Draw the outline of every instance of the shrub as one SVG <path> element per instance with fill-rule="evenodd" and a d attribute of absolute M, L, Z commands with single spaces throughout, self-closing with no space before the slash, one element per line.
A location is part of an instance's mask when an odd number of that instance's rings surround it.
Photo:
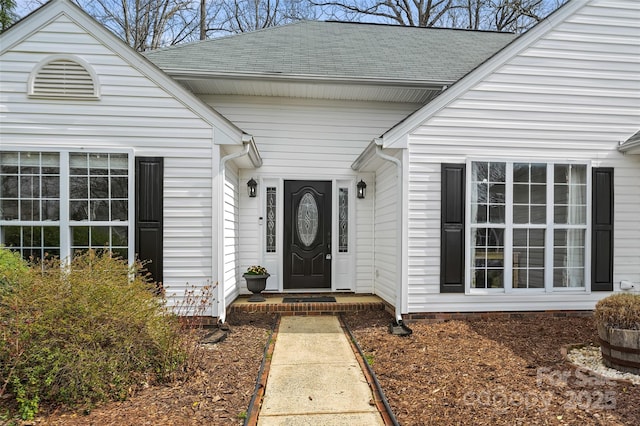
<path fill-rule="evenodd" d="M 157 380 L 166 380 L 182 367 L 187 355 L 185 335 L 181 332 L 178 318 L 168 312 L 162 299 L 154 295 L 155 285 L 147 281 L 123 260 L 112 258 L 108 253 L 100 254 L 90 251 L 74 258 L 69 266 L 61 267 L 59 261 L 49 261 L 25 273 L 27 277 L 19 281 L 10 292 L 0 292 L 0 317 L 3 330 L 0 335 L 0 375 L 4 383 L 0 382 L 0 396 L 5 387 L 16 398 L 21 416 L 25 419 L 33 418 L 41 403 L 88 408 L 101 401 L 123 399 L 139 386 Z"/>
<path fill-rule="evenodd" d="M 1 246 L 0 247 L 0 291 L 5 288 L 18 281 L 28 270 L 28 265 L 22 258 L 19 253 L 11 251 Z"/>
<path fill-rule="evenodd" d="M 615 328 L 640 330 L 640 295 L 625 293 L 619 293 L 607 297 L 599 301 L 596 305 L 595 316 L 596 320 L 608 327 Z"/>

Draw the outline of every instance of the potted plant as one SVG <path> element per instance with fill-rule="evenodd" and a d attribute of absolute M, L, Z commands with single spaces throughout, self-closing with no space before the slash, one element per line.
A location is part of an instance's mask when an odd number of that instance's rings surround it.
<path fill-rule="evenodd" d="M 603 361 L 606 366 L 619 370 L 636 374 L 640 374 L 640 295 L 636 294 L 621 293 L 612 295 L 601 300 L 596 304 L 595 316 L 600 342 Z"/>
<path fill-rule="evenodd" d="M 247 301 L 254 302 L 262 302 L 266 299 L 260 294 L 266 287 L 266 282 L 270 275 L 265 267 L 257 265 L 254 265 L 249 267 L 243 275 L 247 283 L 247 287 L 253 294 Z"/>

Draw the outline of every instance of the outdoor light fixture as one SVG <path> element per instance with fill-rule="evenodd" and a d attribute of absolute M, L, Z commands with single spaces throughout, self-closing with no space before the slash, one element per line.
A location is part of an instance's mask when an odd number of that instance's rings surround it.
<path fill-rule="evenodd" d="M 253 198 L 256 197 L 257 193 L 256 188 L 257 190 L 257 183 L 252 177 L 247 183 L 248 193 L 249 197 Z"/>
<path fill-rule="evenodd" d="M 364 199 L 366 195 L 366 188 L 367 186 L 365 182 L 361 179 L 357 184 L 357 198 L 360 199 Z"/>

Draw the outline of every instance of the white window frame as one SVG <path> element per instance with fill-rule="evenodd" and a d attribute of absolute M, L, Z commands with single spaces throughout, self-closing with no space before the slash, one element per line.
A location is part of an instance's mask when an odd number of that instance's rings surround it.
<path fill-rule="evenodd" d="M 60 230 L 60 259 L 70 259 L 71 254 L 71 229 L 73 225 L 77 226 L 77 222 L 70 221 L 69 214 L 69 202 L 70 198 L 69 177 L 70 173 L 69 166 L 69 157 L 71 153 L 77 153 L 90 154 L 94 153 L 105 154 L 126 154 L 128 162 L 128 217 L 127 221 L 116 222 L 112 221 L 90 221 L 82 222 L 84 226 L 127 226 L 128 242 L 127 251 L 129 264 L 135 262 L 135 154 L 133 149 L 104 149 L 64 148 L 54 149 L 46 147 L 30 146 L 18 147 L 6 147 L 2 146 L 1 151 L 22 152 L 51 152 L 60 154 L 60 215 L 58 221 L 36 221 L 0 220 L 0 226 L 58 226 Z"/>
<path fill-rule="evenodd" d="M 475 295 L 490 294 L 518 294 L 527 293 L 540 294 L 558 292 L 585 293 L 589 294 L 591 290 L 591 254 L 592 167 L 591 161 L 582 161 L 535 159 L 493 158 L 474 157 L 466 159 L 465 205 L 465 294 Z M 546 224 L 529 224 L 526 229 L 545 229 L 544 288 L 513 288 L 513 222 L 513 163 L 538 163 L 547 165 L 546 198 Z M 482 162 L 505 163 L 506 168 L 505 189 L 505 224 L 472 224 L 471 219 L 471 198 L 472 182 L 471 175 L 473 162 Z M 471 261 L 473 248 L 471 243 L 472 227 L 476 228 L 481 227 L 495 227 L 504 229 L 504 288 L 471 288 L 472 268 Z M 586 220 L 584 225 L 554 224 L 554 168 L 555 164 L 582 165 L 586 166 Z M 584 287 L 554 287 L 553 279 L 554 267 L 554 229 L 585 229 L 584 258 L 585 262 Z"/>

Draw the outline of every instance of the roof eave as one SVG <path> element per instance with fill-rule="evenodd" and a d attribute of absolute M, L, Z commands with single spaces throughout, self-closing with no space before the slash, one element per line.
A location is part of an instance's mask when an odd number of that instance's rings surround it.
<path fill-rule="evenodd" d="M 640 154 L 640 138 L 638 138 L 631 140 L 631 139 L 623 143 L 618 146 L 618 150 L 623 153 L 628 154 Z"/>
<path fill-rule="evenodd" d="M 421 80 L 389 79 L 373 77 L 359 77 L 335 76 L 304 74 L 288 74 L 272 72 L 247 72 L 243 73 L 216 71 L 204 71 L 183 69 L 167 68 L 161 67 L 163 71 L 177 80 L 198 80 L 221 79 L 246 80 L 259 80 L 264 81 L 324 83 L 356 85 L 367 85 L 424 88 L 432 88 L 440 90 L 447 87 L 455 82 L 454 80 Z"/>

